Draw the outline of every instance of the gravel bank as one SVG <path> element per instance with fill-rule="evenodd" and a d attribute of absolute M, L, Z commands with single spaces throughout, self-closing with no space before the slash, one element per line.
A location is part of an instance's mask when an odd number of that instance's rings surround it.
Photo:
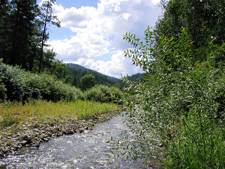
<path fill-rule="evenodd" d="M 46 120 L 39 123 L 27 123 L 20 125 L 15 126 L 15 125 L 10 126 L 4 129 L 2 133 L 0 135 L 0 157 L 3 157 L 10 154 L 15 154 L 20 149 L 24 147 L 39 147 L 40 143 L 46 142 L 53 138 L 61 136 L 65 134 L 66 135 L 73 134 L 78 132 L 81 133 L 85 131 L 86 130 L 91 130 L 94 125 L 98 123 L 103 122 L 108 120 L 115 115 L 118 114 L 118 111 L 112 111 L 114 112 L 110 112 L 102 114 L 98 116 L 91 117 L 90 119 L 84 120 L 71 119 L 67 120 L 67 119 L 62 117 L 60 118 L 55 118 L 52 123 L 52 120 Z"/>

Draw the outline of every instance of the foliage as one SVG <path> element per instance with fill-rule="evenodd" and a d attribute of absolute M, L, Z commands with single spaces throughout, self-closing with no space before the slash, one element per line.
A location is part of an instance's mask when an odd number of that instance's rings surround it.
<path fill-rule="evenodd" d="M 50 23 L 54 25 L 59 26 L 59 22 L 56 17 L 52 13 L 52 6 L 55 1 L 53 0 L 48 0 L 42 3 L 42 7 L 36 4 L 36 0 L 5 0 L 0 2 L 0 58 L 2 58 L 4 63 L 9 64 L 14 66 L 18 65 L 24 69 L 35 72 L 40 72 L 44 70 L 44 68 L 49 66 L 52 60 L 54 60 L 55 54 L 54 52 L 49 50 L 45 50 L 45 47 L 48 46 L 46 42 L 49 37 L 48 31 L 48 26 Z"/>
<path fill-rule="evenodd" d="M 21 101 L 25 102 L 26 101 L 30 98 L 36 99 L 40 99 L 56 101 L 63 100 L 75 100 L 84 98 L 82 92 L 78 89 L 69 85 L 64 84 L 62 81 L 56 80 L 52 77 L 48 75 L 44 74 L 40 75 L 35 74 L 22 70 L 18 67 L 15 67 L 9 66 L 0 62 L 0 74 L 1 80 L 0 78 L 0 83 L 1 89 L 0 87 L 1 98 L 0 98 L 3 102 L 6 99 L 12 101 Z"/>
<path fill-rule="evenodd" d="M 51 62 L 50 63 L 49 67 L 44 70 L 44 73 L 48 74 L 55 77 L 56 79 L 64 81 L 67 75 L 67 70 L 66 65 L 61 61 L 56 59 Z"/>
<path fill-rule="evenodd" d="M 103 85 L 95 85 L 95 86 L 88 90 L 84 93 L 84 98 L 87 100 L 91 100 L 99 102 L 112 102 L 112 101 L 116 102 L 121 99 L 123 98 L 123 94 L 121 90 L 119 88 L 115 87 L 110 87 Z"/>
<path fill-rule="evenodd" d="M 217 0 L 199 0 L 195 1 L 191 0 L 161 0 L 164 10 L 163 17 L 159 18 L 158 22 L 156 24 L 156 31 L 155 33 L 156 37 L 156 48 L 158 43 L 161 43 L 160 38 L 162 36 L 173 37 L 175 41 L 179 41 L 180 30 L 184 27 L 189 35 L 190 41 L 193 41 L 193 52 L 195 55 L 194 61 L 200 61 L 207 60 L 207 57 L 206 57 L 208 49 L 208 44 L 212 39 L 216 40 L 212 43 L 219 45 L 219 46 L 223 43 L 225 34 L 224 23 L 225 25 L 225 1 Z M 156 53 L 160 53 L 160 55 L 163 55 L 163 50 L 157 47 Z M 157 57 L 159 54 L 156 54 Z"/>
<path fill-rule="evenodd" d="M 40 23 L 42 24 L 41 33 L 41 48 L 39 62 L 39 73 L 40 73 L 42 69 L 44 50 L 44 46 L 46 46 L 46 42 L 48 38 L 48 36 L 46 36 L 48 27 L 48 24 L 57 25 L 55 26 L 60 27 L 60 22 L 56 16 L 51 13 L 53 13 L 52 6 L 55 4 L 56 0 L 48 0 L 44 1 L 40 9 L 40 19 L 41 17 Z"/>
<path fill-rule="evenodd" d="M 220 57 L 224 59 L 223 50 L 212 43 L 209 43 L 205 61 L 201 62 L 193 60 L 195 56 L 192 43 L 188 34 L 184 28 L 179 35 L 179 40 L 176 40 L 172 37 L 161 36 L 157 47 L 162 49 L 163 54 L 158 57 L 154 56 L 153 39 L 153 34 L 148 26 L 145 32 L 145 42 L 142 42 L 132 34 L 125 34 L 124 39 L 131 43 L 135 49 L 127 50 L 124 55 L 131 57 L 134 63 L 140 66 L 146 73 L 144 78 L 144 82 L 139 82 L 133 83 L 129 81 L 127 91 L 132 90 L 133 94 L 126 102 L 127 115 L 130 127 L 137 136 L 136 140 L 126 142 L 121 144 L 124 149 L 124 154 L 128 155 L 135 159 L 142 158 L 149 160 L 156 157 L 161 163 L 161 167 L 168 168 L 225 168 L 224 135 L 225 129 L 224 102 L 225 98 L 224 75 L 224 66 L 214 58 Z"/>
<path fill-rule="evenodd" d="M 88 75 L 83 76 L 80 80 L 81 89 L 84 91 L 94 86 L 95 84 L 95 78 L 92 74 L 88 74 Z"/>

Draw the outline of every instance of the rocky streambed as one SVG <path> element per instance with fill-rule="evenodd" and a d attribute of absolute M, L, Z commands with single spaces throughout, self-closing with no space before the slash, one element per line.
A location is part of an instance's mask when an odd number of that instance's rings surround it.
<path fill-rule="evenodd" d="M 85 120 L 69 119 L 64 119 L 64 117 L 56 118 L 53 120 L 45 120 L 39 123 L 26 123 L 21 125 L 15 126 L 10 126 L 4 129 L 2 133 L 0 135 L 0 157 L 3 157 L 9 154 L 16 154 L 18 150 L 22 149 L 24 147 L 39 147 L 41 143 L 46 142 L 47 142 L 53 138 L 58 137 L 64 135 L 70 135 L 76 133 L 81 133 L 85 131 L 86 130 L 91 130 L 94 125 L 98 123 L 106 121 L 110 119 L 115 115 L 119 113 L 116 111 L 112 111 L 114 112 L 109 112 L 98 116 L 90 117 L 92 118 Z"/>

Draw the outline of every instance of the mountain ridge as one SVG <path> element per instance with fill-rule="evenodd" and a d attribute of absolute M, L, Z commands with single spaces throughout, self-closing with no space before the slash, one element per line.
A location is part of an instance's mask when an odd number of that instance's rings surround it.
<path fill-rule="evenodd" d="M 120 83 L 119 82 L 121 81 L 122 83 L 122 80 L 118 78 L 106 75 L 97 71 L 87 68 L 78 64 L 70 63 L 66 63 L 66 66 L 69 67 L 82 70 L 92 71 L 100 74 L 101 75 L 108 77 L 106 78 L 108 79 L 114 82 Z"/>

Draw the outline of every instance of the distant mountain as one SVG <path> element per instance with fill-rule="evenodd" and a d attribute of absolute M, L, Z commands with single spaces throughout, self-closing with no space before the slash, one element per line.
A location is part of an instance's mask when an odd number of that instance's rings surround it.
<path fill-rule="evenodd" d="M 86 68 L 80 65 L 71 63 L 67 63 L 66 66 L 69 67 L 82 70 L 92 70 L 90 69 Z"/>
<path fill-rule="evenodd" d="M 136 73 L 138 74 L 133 74 L 135 75 L 128 76 L 129 80 L 134 81 L 135 80 L 139 80 L 143 79 L 143 78 L 145 74 L 143 73 Z"/>
<path fill-rule="evenodd" d="M 92 71 L 100 74 L 101 75 L 108 77 L 106 78 L 108 79 L 115 82 L 120 83 L 123 81 L 117 78 L 106 75 L 91 69 L 87 68 L 86 68 L 83 66 L 76 64 L 71 63 L 67 63 L 66 66 L 69 67 L 82 70 L 87 70 L 92 72 Z"/>
<path fill-rule="evenodd" d="M 79 87 L 80 83 L 80 79 L 85 75 L 87 74 L 91 74 L 95 76 L 96 85 L 97 84 L 102 84 L 106 85 L 111 86 L 117 83 L 120 85 L 122 82 L 123 81 L 117 78 L 108 76 L 93 70 L 89 69 L 77 64 L 69 63 L 67 64 L 66 65 L 68 72 L 68 74 L 72 77 L 74 82 L 72 83 L 76 86 Z"/>
<path fill-rule="evenodd" d="M 97 84 L 103 84 L 109 86 L 111 86 L 117 84 L 120 88 L 124 87 L 123 81 L 120 79 L 114 77 L 108 76 L 93 70 L 86 68 L 83 66 L 76 64 L 71 63 L 67 63 L 66 65 L 68 72 L 68 73 L 73 79 L 73 85 L 79 87 L 80 83 L 80 79 L 85 75 L 87 74 L 91 74 L 95 76 L 96 85 Z M 140 80 L 143 78 L 144 74 L 142 73 L 136 73 L 138 74 L 133 74 L 135 75 L 128 76 L 129 80 L 133 81 L 136 80 Z"/>

